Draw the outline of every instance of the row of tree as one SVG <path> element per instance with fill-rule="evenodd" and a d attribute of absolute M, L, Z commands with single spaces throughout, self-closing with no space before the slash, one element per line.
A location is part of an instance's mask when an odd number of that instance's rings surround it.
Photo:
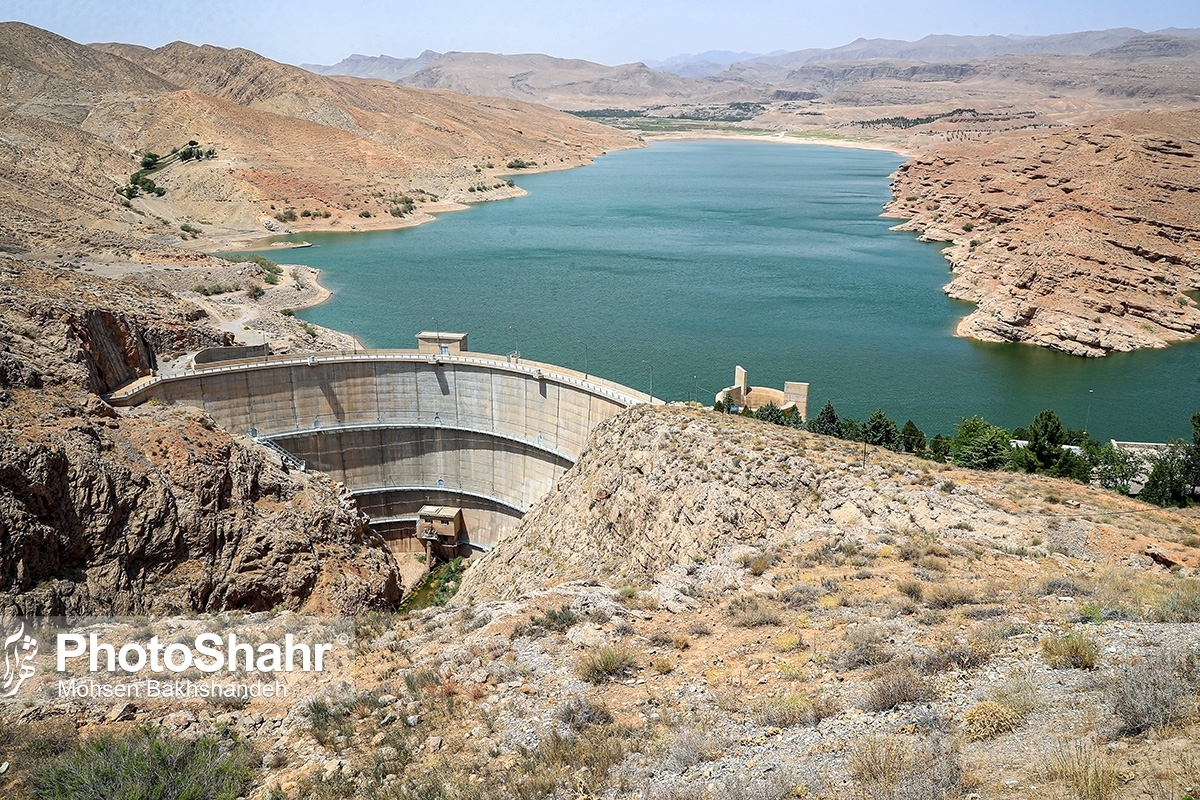
<path fill-rule="evenodd" d="M 1159 452 L 1133 451 L 1091 439 L 1085 430 L 1066 428 L 1052 409 L 1038 413 L 1028 427 L 1019 427 L 1010 431 L 975 415 L 961 420 L 953 436 L 938 434 L 929 440 L 910 418 L 900 427 L 879 408 L 864 421 L 839 416 L 829 400 L 817 415 L 806 422 L 792 409 L 786 412 L 772 404 L 741 413 L 764 421 L 908 453 L 939 462 L 950 460 L 957 466 L 985 470 L 1012 470 L 1097 483 L 1104 488 L 1129 493 L 1132 483 L 1143 482 L 1138 498 L 1162 506 L 1185 506 L 1200 487 L 1200 411 L 1192 416 L 1193 441 L 1172 440 Z M 715 410 L 728 412 L 729 406 L 718 399 Z"/>

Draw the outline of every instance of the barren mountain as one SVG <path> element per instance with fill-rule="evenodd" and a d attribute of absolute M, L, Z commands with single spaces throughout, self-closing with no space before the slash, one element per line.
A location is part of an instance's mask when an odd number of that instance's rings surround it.
<path fill-rule="evenodd" d="M 447 54 L 426 50 L 414 58 L 399 58 L 383 55 L 373 57 L 359 54 L 354 54 L 333 65 L 300 64 L 301 68 L 317 74 L 331 76 L 344 76 L 377 79 L 391 81 L 398 81 L 443 58 Z"/>
<path fill-rule="evenodd" d="M 456 208 L 458 202 L 520 194 L 497 177 L 513 159 L 545 169 L 577 165 L 604 151 L 636 143 L 626 134 L 547 109 L 510 101 L 472 99 L 450 93 L 409 89 L 385 82 L 322 77 L 242 51 L 174 43 L 156 51 L 123 45 L 87 47 L 21 23 L 0 24 L 0 113 L 7 120 L 0 141 L 0 185 L 13 212 L 0 222 L 0 241 L 11 247 L 48 248 L 61 239 L 65 229 L 84 227 L 106 232 L 124 257 L 138 248 L 163 249 L 185 224 L 205 232 L 198 244 L 215 250 L 222 237 L 258 238 L 279 227 L 272 217 L 287 207 L 320 213 L 292 225 L 366 227 L 428 219 L 427 210 Z M 128 183 L 144 152 L 167 154 L 191 141 L 214 151 L 214 157 L 170 163 L 152 174 L 155 184 L 166 190 L 161 198 L 148 193 L 125 206 L 115 190 Z M 411 195 L 420 203 L 407 210 L 398 201 Z M 394 208 L 405 220 L 387 214 Z"/>
<path fill-rule="evenodd" d="M 900 167 L 888 213 L 912 219 L 900 229 L 921 231 L 927 239 L 954 242 L 946 251 L 956 277 L 945 289 L 950 296 L 976 303 L 980 307 L 959 324 L 958 334 L 991 341 L 1030 342 L 1092 357 L 1142 347 L 1159 347 L 1200 334 L 1200 310 L 1187 294 L 1200 288 L 1200 110 L 1177 113 L 1135 113 L 1055 132 L 1015 132 L 997 136 L 989 143 L 950 144 Z"/>
<path fill-rule="evenodd" d="M 632 108 L 661 104 L 757 101 L 770 94 L 770 88 L 738 78 L 726 79 L 690 78 L 653 70 L 640 63 L 611 67 L 576 59 L 563 59 L 537 54 L 507 56 L 484 53 L 452 53 L 401 81 L 407 86 L 449 89 L 467 94 L 516 99 L 567 109 Z"/>

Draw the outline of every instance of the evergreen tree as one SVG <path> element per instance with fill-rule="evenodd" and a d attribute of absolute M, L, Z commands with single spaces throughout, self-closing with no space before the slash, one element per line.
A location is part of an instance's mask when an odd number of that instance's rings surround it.
<path fill-rule="evenodd" d="M 895 451 L 900 451 L 903 445 L 900 434 L 893 420 L 887 417 L 881 409 L 876 409 L 868 419 L 862 431 L 862 440 L 868 444 L 879 446 Z"/>
<path fill-rule="evenodd" d="M 779 425 L 788 425 L 788 420 L 787 415 L 777 406 L 773 402 L 769 402 L 754 411 L 754 417 L 759 420 Z"/>
<path fill-rule="evenodd" d="M 1057 414 L 1052 410 L 1045 410 L 1037 415 L 1028 429 L 1029 437 L 1028 449 L 1036 459 L 1038 472 L 1053 473 L 1064 452 L 1062 446 L 1066 441 L 1066 433 Z"/>
<path fill-rule="evenodd" d="M 951 444 L 951 450 L 955 464 L 960 467 L 988 470 L 1000 469 L 1009 463 L 1009 432 L 1005 429 L 994 426 L 981 417 L 974 416 L 970 418 L 962 418 Z"/>
<path fill-rule="evenodd" d="M 860 442 L 863 441 L 863 424 L 855 419 L 847 417 L 841 420 L 843 434 L 842 436 L 843 440 Z"/>
<path fill-rule="evenodd" d="M 926 439 L 924 432 L 919 429 L 910 418 L 903 426 L 900 431 L 900 435 L 903 445 L 904 452 L 915 453 L 919 453 L 925 450 L 927 446 Z"/>
<path fill-rule="evenodd" d="M 944 434 L 938 433 L 929 442 L 929 455 L 931 459 L 940 463 L 944 463 L 952 450 L 952 438 Z"/>
<path fill-rule="evenodd" d="M 806 428 L 811 432 L 824 435 L 842 438 L 844 432 L 839 418 L 833 406 L 831 401 L 827 400 L 817 417 L 809 420 Z"/>

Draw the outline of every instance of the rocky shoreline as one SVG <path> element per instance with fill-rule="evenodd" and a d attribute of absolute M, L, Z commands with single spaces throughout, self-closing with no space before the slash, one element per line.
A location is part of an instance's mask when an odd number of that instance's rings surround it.
<path fill-rule="evenodd" d="M 975 303 L 979 308 L 960 322 L 957 334 L 985 341 L 1030 343 L 1088 357 L 1180 342 L 1200 335 L 1200 309 L 1188 293 L 1200 289 L 1200 139 L 1200 110 L 1181 113 L 1134 113 L 1062 131 L 1005 134 L 990 142 L 946 146 L 904 164 L 897 173 L 886 215 L 909 220 L 894 229 L 919 233 L 923 240 L 951 243 L 945 250 L 955 276 L 944 289 L 950 297 Z"/>

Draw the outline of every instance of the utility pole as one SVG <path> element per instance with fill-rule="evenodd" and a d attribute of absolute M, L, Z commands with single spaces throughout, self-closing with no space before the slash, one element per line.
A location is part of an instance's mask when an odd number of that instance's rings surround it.
<path fill-rule="evenodd" d="M 649 368 L 650 382 L 650 392 L 649 392 L 651 403 L 652 404 L 654 398 L 653 389 L 653 364 L 648 360 L 643 359 L 641 363 L 647 364 Z"/>
<path fill-rule="evenodd" d="M 585 379 L 589 376 L 588 357 L 588 349 L 587 345 L 584 341 L 580 340 L 576 340 L 576 342 L 582 345 L 584 349 L 585 359 Z"/>

